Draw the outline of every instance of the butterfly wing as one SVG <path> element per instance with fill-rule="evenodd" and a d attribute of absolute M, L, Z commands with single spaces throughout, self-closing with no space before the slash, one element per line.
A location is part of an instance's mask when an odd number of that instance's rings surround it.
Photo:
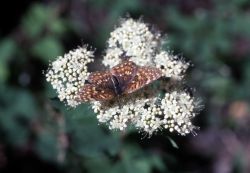
<path fill-rule="evenodd" d="M 124 60 L 124 61 L 111 69 L 111 73 L 113 77 L 114 75 L 115 77 L 116 78 L 120 88 L 123 92 L 126 87 L 129 82 L 130 83 L 131 79 L 132 81 L 136 73 L 138 66 L 134 63 L 133 62 L 128 60 Z"/>
<path fill-rule="evenodd" d="M 97 86 L 108 88 L 112 88 L 112 84 L 111 75 L 110 71 L 99 71 L 97 72 L 93 72 L 89 75 L 88 80 L 89 83 Z"/>
<path fill-rule="evenodd" d="M 162 71 L 160 69 L 152 67 L 138 67 L 136 74 L 132 80 L 128 84 L 125 89 L 124 93 L 126 94 L 131 93 L 141 88 L 142 88 L 152 82 L 158 79 L 162 76 Z"/>
<path fill-rule="evenodd" d="M 113 83 L 111 78 L 112 76 L 113 75 L 109 72 L 111 71 L 99 71 L 97 72 L 93 72 L 89 75 L 88 79 L 88 83 L 84 85 L 81 89 L 79 93 L 79 98 L 78 100 L 83 102 L 92 101 L 104 101 L 109 100 L 115 97 L 116 95 L 114 89 Z"/>
<path fill-rule="evenodd" d="M 85 84 L 81 89 L 79 93 L 79 96 L 78 101 L 84 102 L 91 101 L 104 101 L 109 100 L 115 97 L 115 93 L 111 89 L 97 86 L 93 84 Z"/>

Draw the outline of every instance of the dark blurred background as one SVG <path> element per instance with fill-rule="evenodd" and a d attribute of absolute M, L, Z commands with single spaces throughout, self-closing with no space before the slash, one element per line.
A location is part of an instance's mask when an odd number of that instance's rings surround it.
<path fill-rule="evenodd" d="M 119 0 L 44 0 L 40 1 L 24 0 L 19 2 L 9 1 L 2 2 L 0 8 L 1 17 L 0 39 L 0 172 L 18 172 L 31 173 L 35 172 L 72 173 L 113 173 L 147 173 L 151 172 L 158 173 L 162 172 L 171 173 L 250 173 L 250 167 L 250 90 L 250 0 L 244 0 Z M 201 127 L 196 137 L 190 135 L 183 137 L 163 131 L 149 138 L 145 138 L 134 129 L 124 133 L 110 132 L 106 126 L 98 125 L 95 116 L 87 104 L 74 109 L 69 109 L 52 97 L 56 96 L 42 73 L 55 58 L 80 45 L 88 44 L 96 48 L 96 56 L 100 58 L 104 51 L 109 34 L 119 22 L 121 17 L 129 15 L 136 19 L 142 16 L 144 21 L 153 25 L 167 35 L 168 41 L 165 48 L 173 50 L 174 54 L 183 56 L 195 65 L 189 69 L 186 79 L 188 85 L 196 88 L 193 94 L 203 100 L 204 109 L 194 120 L 194 124 Z"/>

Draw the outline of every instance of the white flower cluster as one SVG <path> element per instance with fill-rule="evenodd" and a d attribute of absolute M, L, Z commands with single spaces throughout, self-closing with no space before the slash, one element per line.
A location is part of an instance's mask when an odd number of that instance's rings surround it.
<path fill-rule="evenodd" d="M 75 107 L 81 103 L 74 98 L 76 98 L 80 88 L 83 86 L 88 77 L 89 73 L 87 68 L 87 64 L 93 61 L 93 53 L 92 51 L 88 51 L 86 47 L 81 47 L 72 51 L 71 51 L 63 56 L 59 56 L 55 61 L 51 63 L 49 68 L 46 74 L 46 77 L 47 81 L 51 83 L 53 88 L 57 91 L 59 100 L 61 101 L 65 101 L 67 105 L 72 106 L 70 107 Z"/>
<path fill-rule="evenodd" d="M 171 132 L 176 132 L 182 136 L 194 131 L 195 127 L 191 121 L 199 109 L 197 101 L 187 93 L 174 85 L 183 78 L 189 64 L 177 57 L 161 49 L 163 40 L 159 32 L 153 32 L 148 25 L 140 21 L 136 21 L 132 19 L 127 19 L 122 21 L 120 25 L 111 33 L 106 52 L 102 62 L 104 66 L 111 68 L 120 63 L 124 57 L 129 57 L 131 61 L 140 66 L 150 66 L 158 68 L 162 70 L 163 78 L 131 94 L 123 95 L 109 101 L 102 102 L 98 101 L 91 102 L 91 107 L 97 115 L 98 122 L 108 124 L 110 129 L 124 130 L 131 125 L 136 127 L 140 131 L 144 131 L 150 135 L 160 130 L 166 129 Z M 93 53 L 85 48 L 81 48 L 67 54 L 63 57 L 59 57 L 51 66 L 47 73 L 47 79 L 58 92 L 60 100 L 66 100 L 67 104 L 74 107 L 80 103 L 75 100 L 78 91 L 84 85 L 84 81 L 88 78 L 87 64 L 92 61 Z"/>
<path fill-rule="evenodd" d="M 108 41 L 108 47 L 106 53 L 103 60 L 103 64 L 106 66 L 112 67 L 119 64 L 122 55 L 130 57 L 132 61 L 138 65 L 144 66 L 145 65 L 153 65 L 153 61 L 152 57 L 154 57 L 157 50 L 161 44 L 161 36 L 159 32 L 154 32 L 156 33 L 151 32 L 149 28 L 145 23 L 136 21 L 132 19 L 128 19 L 121 22 L 121 26 L 117 28 L 112 32 L 111 31 L 110 37 Z"/>
<path fill-rule="evenodd" d="M 173 55 L 165 51 L 161 51 L 160 53 L 155 56 L 154 61 L 155 64 L 158 69 L 159 67 L 162 71 L 164 76 L 170 78 L 172 78 L 176 80 L 180 80 L 184 77 L 184 73 L 185 73 L 189 66 L 189 63 L 187 63 L 182 60 L 176 56 Z"/>
<path fill-rule="evenodd" d="M 122 130 L 126 129 L 129 125 L 133 125 L 140 130 L 149 134 L 149 136 L 154 133 L 158 131 L 163 129 L 167 129 L 171 132 L 177 131 L 179 135 L 185 135 L 191 132 L 195 134 L 193 130 L 197 128 L 192 124 L 191 120 L 196 114 L 199 109 L 199 102 L 187 93 L 183 91 L 170 90 L 160 96 L 159 93 L 163 91 L 166 87 L 162 88 L 160 85 L 156 90 L 153 86 L 149 86 L 137 92 L 132 95 L 123 96 L 116 101 L 102 103 L 97 101 L 92 102 L 92 107 L 96 114 L 97 112 L 97 118 L 99 122 L 108 124 L 110 129 L 117 129 Z"/>
<path fill-rule="evenodd" d="M 150 100 L 143 105 L 143 110 L 140 106 L 140 109 L 135 111 L 140 113 L 137 118 L 135 126 L 151 134 L 163 128 L 167 129 L 171 132 L 176 131 L 181 135 L 185 135 L 191 132 L 195 127 L 192 125 L 191 120 L 195 115 L 194 112 L 194 99 L 184 92 L 179 92 L 175 91 L 170 93 L 166 93 L 164 97 L 160 101 L 160 103 L 157 103 L 158 100 L 154 98 Z"/>

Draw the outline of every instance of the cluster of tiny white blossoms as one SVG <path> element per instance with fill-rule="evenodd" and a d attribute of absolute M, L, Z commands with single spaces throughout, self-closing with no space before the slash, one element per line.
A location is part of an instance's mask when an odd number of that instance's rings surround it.
<path fill-rule="evenodd" d="M 106 66 L 112 67 L 118 64 L 121 60 L 120 56 L 124 55 L 129 57 L 135 63 L 142 66 L 147 65 L 154 65 L 152 57 L 154 57 L 162 42 L 161 36 L 159 32 L 151 32 L 149 27 L 145 23 L 133 20 L 134 19 L 127 19 L 121 21 L 121 26 L 116 28 L 112 33 L 111 31 L 110 37 L 108 41 L 108 47 L 105 55 L 103 59 L 103 64 Z"/>
<path fill-rule="evenodd" d="M 153 31 L 148 25 L 141 21 L 136 21 L 132 19 L 123 19 L 120 24 L 110 35 L 108 42 L 107 49 L 102 62 L 105 67 L 111 68 L 121 62 L 123 57 L 129 57 L 131 61 L 140 66 L 150 66 L 158 68 L 162 70 L 163 77 L 149 85 L 133 93 L 126 95 L 122 95 L 110 101 L 101 102 L 99 101 L 93 101 L 90 103 L 93 110 L 97 115 L 97 118 L 100 123 L 104 123 L 108 125 L 110 129 L 124 130 L 129 126 L 134 126 L 140 131 L 146 132 L 150 135 L 158 131 L 165 129 L 171 132 L 176 132 L 181 135 L 185 135 L 194 132 L 195 127 L 191 122 L 193 117 L 197 114 L 199 107 L 197 100 L 179 87 L 174 86 L 177 80 L 180 84 L 190 64 L 166 51 L 162 50 L 163 38 L 159 32 Z M 57 91 L 60 99 L 65 101 L 70 106 L 75 106 L 81 103 L 76 100 L 79 89 L 84 85 L 84 81 L 88 79 L 89 72 L 87 70 L 87 64 L 92 61 L 93 53 L 85 48 L 79 48 L 53 62 L 46 75 L 47 79 Z"/>
<path fill-rule="evenodd" d="M 51 83 L 52 87 L 57 91 L 58 97 L 61 101 L 65 101 L 67 105 L 72 106 L 70 107 L 75 107 L 80 104 L 75 98 L 76 98 L 80 88 L 83 87 L 84 84 L 88 77 L 89 73 L 87 68 L 87 64 L 93 61 L 94 61 L 93 56 L 93 51 L 88 51 L 86 47 L 79 47 L 79 48 L 71 51 L 63 56 L 59 56 L 55 61 L 51 63 L 49 68 L 46 73 L 46 77 L 47 81 Z"/>
<path fill-rule="evenodd" d="M 181 59 L 176 56 L 173 55 L 165 51 L 162 51 L 154 57 L 154 62 L 157 68 L 158 68 L 162 69 L 163 75 L 166 77 L 172 78 L 176 80 L 181 80 L 184 76 L 185 71 L 188 69 L 189 65 L 189 63 L 185 62 Z"/>
<path fill-rule="evenodd" d="M 110 129 L 117 129 L 122 130 L 126 129 L 128 125 L 132 124 L 141 131 L 146 132 L 150 135 L 158 131 L 163 129 L 167 129 L 171 132 L 177 131 L 179 135 L 185 135 L 191 132 L 195 135 L 194 129 L 198 128 L 194 126 L 191 121 L 196 114 L 199 109 L 199 104 L 198 100 L 190 96 L 190 94 L 183 91 L 178 91 L 175 89 L 169 89 L 173 87 L 168 84 L 164 87 L 162 82 L 158 88 L 154 88 L 154 86 L 148 86 L 137 92 L 132 95 L 122 96 L 124 97 L 119 98 L 119 101 L 102 103 L 97 101 L 92 102 L 92 107 L 95 113 L 97 113 L 97 119 L 102 123 L 107 123 Z M 165 91 L 166 88 L 169 91 L 163 94 L 159 94 L 160 92 Z"/>

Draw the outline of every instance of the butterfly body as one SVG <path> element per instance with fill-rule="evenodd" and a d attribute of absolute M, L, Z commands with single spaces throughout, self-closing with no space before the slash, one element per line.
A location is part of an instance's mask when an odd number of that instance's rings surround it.
<path fill-rule="evenodd" d="M 84 102 L 89 101 L 103 101 L 110 100 L 118 96 L 131 93 L 135 91 L 156 80 L 162 76 L 161 70 L 153 67 L 144 67 L 138 66 L 133 62 L 128 60 L 124 60 L 123 62 L 114 67 L 109 70 L 105 71 L 100 71 L 91 73 L 88 79 L 88 83 L 84 85 L 79 94 L 79 99 Z"/>
<path fill-rule="evenodd" d="M 116 95 L 121 95 L 123 93 L 124 87 L 122 87 L 117 78 L 117 77 L 112 75 L 111 79 L 113 84 L 113 90 L 114 90 Z"/>

